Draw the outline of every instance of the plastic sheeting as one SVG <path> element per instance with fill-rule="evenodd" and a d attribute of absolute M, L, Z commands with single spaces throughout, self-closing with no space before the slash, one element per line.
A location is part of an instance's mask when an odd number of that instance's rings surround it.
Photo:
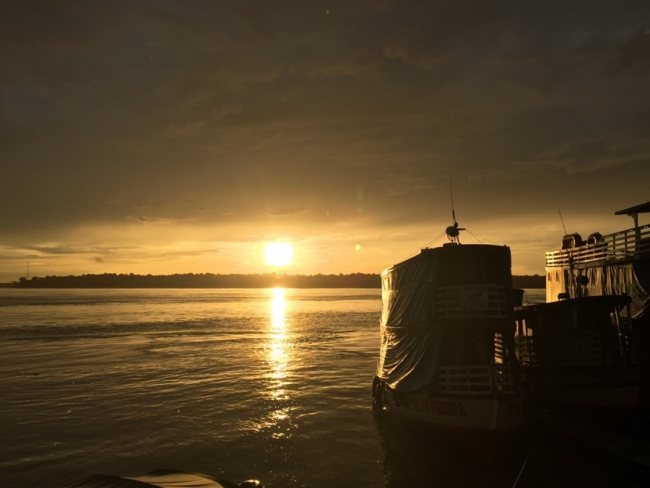
<path fill-rule="evenodd" d="M 650 321 L 650 261 L 646 260 L 619 264 L 608 264 L 571 270 L 556 268 L 547 268 L 547 301 L 556 301 L 559 293 L 564 293 L 568 292 L 571 298 L 577 298 L 583 296 L 609 296 L 626 294 L 632 298 L 631 311 L 633 320 Z M 586 285 L 579 285 L 581 277 L 586 277 L 588 281 Z"/>
<path fill-rule="evenodd" d="M 378 371 L 378 375 L 389 387 L 403 391 L 412 391 L 428 384 L 437 370 L 440 345 L 442 341 L 442 331 L 433 329 L 426 325 L 432 325 L 435 307 L 435 301 L 431 298 L 434 292 L 438 267 L 438 260 L 435 255 L 424 253 L 382 272 L 382 335 Z"/>
<path fill-rule="evenodd" d="M 437 256 L 433 254 L 422 254 L 382 272 L 382 325 L 389 327 L 405 327 L 416 326 L 431 323 L 434 317 L 435 301 L 431 299 L 435 290 L 438 262 Z"/>
<path fill-rule="evenodd" d="M 382 329 L 382 340 L 378 365 L 378 377 L 384 381 L 390 388 L 400 391 L 413 391 L 421 388 L 429 384 L 436 373 L 439 365 L 440 351 L 444 331 L 427 328 L 420 328 L 416 331 L 412 331 Z"/>
<path fill-rule="evenodd" d="M 421 254 L 385 270 L 382 274 L 382 303 L 381 344 L 377 375 L 387 386 L 398 391 L 414 391 L 429 385 L 436 374 L 440 363 L 441 349 L 446 331 L 450 326 L 450 321 L 443 322 L 436 320 L 436 293 L 439 286 L 451 286 L 496 284 L 507 290 L 512 310 L 512 286 L 510 270 L 510 252 L 507 247 L 480 245 L 448 246 L 440 248 L 423 250 Z M 455 322 L 455 326 L 471 328 L 476 322 L 459 320 Z M 511 324 L 514 331 L 514 320 L 490 321 L 490 326 Z"/>

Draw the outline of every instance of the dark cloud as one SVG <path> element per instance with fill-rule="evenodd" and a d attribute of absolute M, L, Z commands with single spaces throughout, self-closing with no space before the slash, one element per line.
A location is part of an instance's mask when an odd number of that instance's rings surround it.
<path fill-rule="evenodd" d="M 61 254 L 65 255 L 72 254 L 85 254 L 91 252 L 85 249 L 68 247 L 58 246 L 25 246 L 24 249 L 37 252 L 43 254 L 52 254 L 56 255 Z"/>
<path fill-rule="evenodd" d="M 303 213 L 305 209 L 299 208 L 282 208 L 270 211 L 265 214 L 272 217 L 279 217 L 291 215 L 297 215 Z"/>
<path fill-rule="evenodd" d="M 635 188 L 626 195 L 646 202 L 648 193 L 636 183 L 648 173 L 641 162 L 650 159 L 649 30 L 650 7 L 646 1 L 604 2 L 410 2 L 365 0 L 357 2 L 286 2 L 270 5 L 231 1 L 191 2 L 117 1 L 3 2 L 0 18 L 0 76 L 2 80 L 2 130 L 0 134 L 0 238 L 13 243 L 67 242 L 67 234 L 89 226 L 164 228 L 227 226 L 244 241 L 251 238 L 244 228 L 269 230 L 278 222 L 303 228 L 302 235 L 331 233 L 334 225 L 355 223 L 398 235 L 400 226 L 427 222 L 449 206 L 448 178 L 451 171 L 460 198 L 478 215 L 542 213 L 555 194 L 581 208 L 584 194 L 602 193 L 605 183 L 598 178 L 611 177 L 616 188 Z M 625 199 L 609 192 L 601 208 Z"/>
<path fill-rule="evenodd" d="M 650 71 L 650 25 L 639 29 L 631 39 L 617 49 L 616 57 L 605 69 L 606 74 L 619 75 L 626 74 L 643 76 L 647 76 Z"/>
<path fill-rule="evenodd" d="M 187 257 L 191 257 L 207 255 L 219 253 L 221 251 L 218 249 L 211 248 L 209 249 L 202 249 L 198 250 L 184 251 L 166 252 L 162 254 L 162 257 L 178 258 Z"/>

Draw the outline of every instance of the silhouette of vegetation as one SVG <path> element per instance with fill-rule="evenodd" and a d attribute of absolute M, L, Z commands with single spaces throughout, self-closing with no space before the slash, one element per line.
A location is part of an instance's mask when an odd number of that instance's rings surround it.
<path fill-rule="evenodd" d="M 365 274 L 361 273 L 330 275 L 287 275 L 271 273 L 267 274 L 231 274 L 225 275 L 208 273 L 202 274 L 145 275 L 104 273 L 106 274 L 90 274 L 78 276 L 57 276 L 35 277 L 30 279 L 22 278 L 13 285 L 20 288 L 265 288 L 276 287 L 299 288 L 378 288 L 382 285 L 378 274 Z"/>
<path fill-rule="evenodd" d="M 89 274 L 78 276 L 53 276 L 25 278 L 21 277 L 18 282 L 14 282 L 11 286 L 21 288 L 266 288 L 275 287 L 298 288 L 381 288 L 380 275 L 359 273 L 345 274 L 290 275 L 270 273 L 266 274 L 230 274 L 226 275 L 207 273 L 202 274 L 144 275 L 106 273 L 104 274 Z M 532 276 L 513 276 L 513 285 L 518 288 L 545 288 L 545 276 L 534 275 Z"/>

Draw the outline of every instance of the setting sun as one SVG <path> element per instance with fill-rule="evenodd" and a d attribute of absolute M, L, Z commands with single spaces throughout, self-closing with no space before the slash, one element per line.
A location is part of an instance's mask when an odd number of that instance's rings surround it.
<path fill-rule="evenodd" d="M 287 243 L 268 243 L 264 249 L 264 255 L 267 263 L 273 266 L 285 266 L 292 263 L 294 252 L 293 247 Z"/>

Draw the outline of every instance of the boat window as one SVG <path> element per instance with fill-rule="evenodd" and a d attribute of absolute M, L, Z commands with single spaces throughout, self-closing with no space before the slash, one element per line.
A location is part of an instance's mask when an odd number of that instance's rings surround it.
<path fill-rule="evenodd" d="M 494 333 L 494 362 L 497 364 L 508 364 L 507 357 L 506 346 L 504 343 L 504 339 L 502 333 Z"/>
<path fill-rule="evenodd" d="M 441 365 L 450 366 L 473 365 L 483 364 L 487 365 L 493 363 L 495 352 L 495 340 L 493 331 L 481 330 L 449 330 L 444 332 L 441 354 Z"/>

